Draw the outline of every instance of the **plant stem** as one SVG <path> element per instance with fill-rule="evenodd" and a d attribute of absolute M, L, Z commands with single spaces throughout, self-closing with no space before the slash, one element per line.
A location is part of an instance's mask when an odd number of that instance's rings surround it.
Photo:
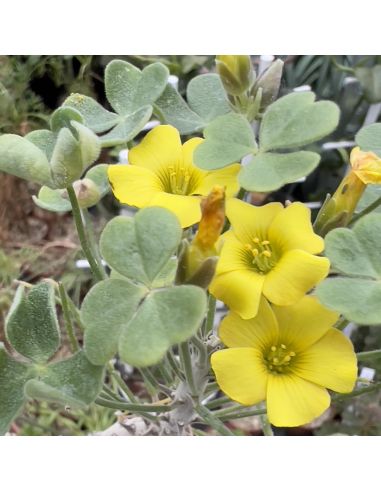
<path fill-rule="evenodd" d="M 380 197 L 371 204 L 360 212 L 354 216 L 349 224 L 350 225 L 352 225 L 358 220 L 364 216 L 368 214 L 374 210 L 381 205 L 381 197 Z"/>
<path fill-rule="evenodd" d="M 165 404 L 159 405 L 161 404 L 140 404 L 126 403 L 114 401 L 109 400 L 102 397 L 98 397 L 95 401 L 98 405 L 106 407 L 115 409 L 128 411 L 132 413 L 135 412 L 147 412 L 164 413 L 169 412 L 174 409 L 174 405 L 170 404 L 169 405 Z"/>
<path fill-rule="evenodd" d="M 226 403 L 232 402 L 231 401 L 229 397 L 223 396 L 224 397 L 217 398 L 207 403 L 206 404 L 205 406 L 209 409 L 211 410 L 216 408 Z"/>
<path fill-rule="evenodd" d="M 213 428 L 221 435 L 226 436 L 233 436 L 235 435 L 229 428 L 225 426 L 221 420 L 220 420 L 211 412 L 204 406 L 199 403 L 195 404 L 195 410 L 204 421 Z"/>
<path fill-rule="evenodd" d="M 192 396 L 194 397 L 198 396 L 198 392 L 195 384 L 193 372 L 191 356 L 188 342 L 184 342 L 179 345 L 179 353 L 187 383 L 190 390 Z"/>
<path fill-rule="evenodd" d="M 360 352 L 356 354 L 358 361 L 362 361 L 375 358 L 380 358 L 381 356 L 381 349 L 379 349 L 377 350 L 361 352 Z"/>
<path fill-rule="evenodd" d="M 378 383 L 374 383 L 369 386 L 355 390 L 352 392 L 348 394 L 338 394 L 332 397 L 332 402 L 340 401 L 370 393 L 374 392 L 381 389 L 381 382 L 376 382 Z"/>
<path fill-rule="evenodd" d="M 177 361 L 176 360 L 171 350 L 169 350 L 166 355 L 169 364 L 174 372 L 179 378 L 182 382 L 184 380 L 184 376 L 181 371 Z"/>
<path fill-rule="evenodd" d="M 89 241 L 85 231 L 80 208 L 78 202 L 73 186 L 69 185 L 67 189 L 68 194 L 70 202 L 72 207 L 72 211 L 78 235 L 82 249 L 89 263 L 91 269 L 96 280 L 100 281 L 108 277 L 105 273 L 99 266 L 95 258 L 91 249 Z"/>
<path fill-rule="evenodd" d="M 90 245 L 92 251 L 99 268 L 102 271 L 104 278 L 107 278 L 107 274 L 103 265 L 101 256 L 100 255 L 98 246 L 94 230 L 93 222 L 90 214 L 87 209 L 83 209 L 82 214 L 84 221 L 84 225 L 88 233 L 87 235 Z"/>
<path fill-rule="evenodd" d="M 73 327 L 68 304 L 68 297 L 64 288 L 63 284 L 59 281 L 58 285 L 61 302 L 63 314 L 65 322 L 65 326 L 67 333 L 72 353 L 76 353 L 80 348 L 74 332 L 74 328 Z"/>
<path fill-rule="evenodd" d="M 171 390 L 157 381 L 155 377 L 152 373 L 148 368 L 139 368 L 138 370 L 142 375 L 145 380 L 152 388 L 155 392 L 156 393 L 160 391 L 170 397 L 171 395 Z"/>
<path fill-rule="evenodd" d="M 263 414 L 259 416 L 261 423 L 264 436 L 274 436 L 274 434 L 270 423 L 269 422 L 267 415 L 268 414 Z"/>
<path fill-rule="evenodd" d="M 198 364 L 203 367 L 205 367 L 208 361 L 208 354 L 207 349 L 204 343 L 199 339 L 197 335 L 191 338 L 193 343 L 196 347 L 199 353 L 199 357 Z"/>
<path fill-rule="evenodd" d="M 244 418 L 246 417 L 253 416 L 262 415 L 266 413 L 266 409 L 261 409 L 259 410 L 243 411 L 235 413 L 224 415 L 220 417 L 222 421 L 226 421 Z"/>
<path fill-rule="evenodd" d="M 204 337 L 205 337 L 212 331 L 214 324 L 214 320 L 216 308 L 216 298 L 211 294 L 209 294 L 208 303 L 208 307 L 206 320 L 202 332 Z"/>

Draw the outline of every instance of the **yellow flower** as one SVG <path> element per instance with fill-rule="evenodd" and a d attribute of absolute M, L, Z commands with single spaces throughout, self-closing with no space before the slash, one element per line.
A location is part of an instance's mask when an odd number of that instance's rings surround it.
<path fill-rule="evenodd" d="M 130 165 L 115 165 L 109 166 L 108 175 L 115 196 L 120 202 L 140 208 L 151 206 L 161 206 L 170 210 L 177 215 L 183 228 L 199 222 L 201 215 L 200 205 L 202 197 L 207 195 L 214 185 L 226 186 L 226 195 L 232 198 L 238 191 L 237 174 L 240 168 L 240 164 L 234 164 L 217 171 L 206 172 L 194 166 L 192 158 L 194 150 L 204 140 L 200 138 L 192 138 L 182 146 L 179 133 L 174 127 L 166 125 L 160 125 L 149 132 L 140 144 L 129 150 L 129 159 Z"/>
<path fill-rule="evenodd" d="M 352 168 L 352 172 L 365 184 L 381 184 L 381 158 L 372 152 L 367 152 L 361 151 L 359 147 L 355 147 L 352 151 L 350 157 L 350 161 Z"/>
<path fill-rule="evenodd" d="M 296 302 L 329 273 L 329 259 L 315 256 L 324 249 L 324 240 L 313 232 L 310 220 L 310 210 L 301 203 L 295 202 L 285 208 L 279 203 L 271 203 L 261 207 L 252 206 L 237 199 L 229 199 L 227 203 L 227 216 L 233 228 L 222 236 L 224 241 L 216 271 L 216 275 L 209 288 L 213 295 L 224 302 L 246 320 L 256 316 L 262 293 L 270 301 L 277 305 L 290 305 Z"/>
<path fill-rule="evenodd" d="M 234 313 L 230 313 L 222 322 L 219 332 L 220 338 L 228 348 L 214 353 L 210 359 L 219 386 L 231 399 L 243 405 L 254 405 L 266 399 L 269 422 L 277 426 L 286 427 L 304 425 L 323 413 L 330 406 L 330 397 L 326 388 L 341 393 L 351 392 L 355 384 L 357 373 L 356 357 L 351 342 L 338 330 L 332 327 L 339 316 L 323 307 L 314 297 L 306 296 L 292 307 L 270 307 L 266 300 L 262 299 L 257 317 L 250 320 L 244 320 Z"/>

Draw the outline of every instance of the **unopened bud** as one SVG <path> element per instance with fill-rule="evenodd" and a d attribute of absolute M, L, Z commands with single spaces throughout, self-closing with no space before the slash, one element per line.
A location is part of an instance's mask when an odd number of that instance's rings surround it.
<path fill-rule="evenodd" d="M 216 66 L 218 74 L 219 74 L 224 87 L 227 93 L 234 96 L 239 96 L 252 87 L 255 77 L 251 61 L 250 56 L 246 55 L 218 55 L 216 58 Z"/>
<path fill-rule="evenodd" d="M 83 208 L 88 208 L 95 205 L 100 200 L 101 196 L 100 190 L 93 180 L 87 178 L 83 178 L 85 179 L 78 180 L 73 183 L 73 187 L 80 207 Z M 67 191 L 65 189 L 62 193 L 63 199 L 68 197 Z"/>
<path fill-rule="evenodd" d="M 264 109 L 273 102 L 274 102 L 278 95 L 280 86 L 283 69 L 284 64 L 282 60 L 277 59 L 263 72 L 257 80 L 252 90 L 252 94 L 256 94 L 259 89 L 262 89 L 261 105 L 261 109 Z"/>

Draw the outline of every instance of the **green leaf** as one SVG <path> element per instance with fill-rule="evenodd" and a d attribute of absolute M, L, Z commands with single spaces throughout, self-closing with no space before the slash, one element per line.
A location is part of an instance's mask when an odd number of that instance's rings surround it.
<path fill-rule="evenodd" d="M 6 335 L 8 340 L 14 349 L 20 354 L 36 362 L 41 363 L 48 361 L 58 350 L 60 342 L 60 335 L 58 322 L 55 309 L 55 304 L 54 289 L 51 284 L 44 282 L 31 288 L 26 297 L 24 287 L 19 287 L 18 289 L 6 320 Z"/>
<path fill-rule="evenodd" d="M 102 386 L 104 370 L 102 366 L 93 365 L 87 358 L 83 352 L 79 351 L 70 358 L 49 365 L 39 379 L 30 380 L 26 383 L 24 391 L 26 395 L 30 398 L 59 403 L 65 405 L 80 407 L 85 407 L 94 401 L 100 392 Z"/>
<path fill-rule="evenodd" d="M 343 313 L 345 318 L 361 325 L 377 325 L 381 323 L 381 283 L 378 281 L 356 278 L 341 278 L 331 278 L 327 279 L 317 287 L 316 293 L 318 298 L 324 305 L 333 310 Z"/>
<path fill-rule="evenodd" d="M 206 295 L 203 289 L 193 286 L 179 286 L 153 291 L 146 297 L 135 315 L 122 332 L 119 344 L 119 353 L 122 360 L 127 363 L 137 367 L 143 367 L 158 363 L 172 345 L 183 342 L 196 333 L 204 316 L 206 308 Z"/>
<path fill-rule="evenodd" d="M 117 125 L 109 132 L 101 136 L 100 139 L 103 147 L 108 147 L 123 144 L 131 140 L 141 131 L 152 115 L 152 106 L 145 106 L 124 117 L 119 117 Z"/>
<path fill-rule="evenodd" d="M 150 286 L 161 271 L 167 264 L 170 258 L 174 253 L 180 241 L 182 232 L 181 227 L 175 215 L 162 207 L 149 207 L 139 211 L 134 218 L 116 217 L 109 222 L 101 235 L 100 244 L 101 254 L 109 265 L 122 275 L 132 280 Z"/>
<path fill-rule="evenodd" d="M 169 72 L 165 65 L 158 63 L 150 64 L 141 71 L 130 63 L 119 60 L 114 60 L 107 65 L 105 72 L 105 85 L 107 98 L 114 110 L 121 115 L 129 115 L 144 106 L 150 105 L 154 103 L 164 90 L 167 83 Z"/>
<path fill-rule="evenodd" d="M 381 185 L 377 185 L 369 184 L 366 188 L 357 206 L 356 211 L 357 213 L 360 212 L 372 204 L 381 197 Z M 372 213 L 381 213 L 381 205 L 371 212 Z"/>
<path fill-rule="evenodd" d="M 311 173 L 317 166 L 320 159 L 320 155 L 316 153 L 307 151 L 300 151 L 286 154 L 268 153 L 261 153 L 254 156 L 250 163 L 243 167 L 239 174 L 239 182 L 241 186 L 248 191 L 267 192 L 276 190 L 288 183 L 294 182 L 298 179 Z"/>
<path fill-rule="evenodd" d="M 81 318 L 86 328 L 84 338 L 84 349 L 89 360 L 95 364 L 102 365 L 109 361 L 112 356 L 118 351 L 118 342 L 123 329 L 135 313 L 143 297 L 148 291 L 141 286 L 137 286 L 124 279 L 109 279 L 97 283 L 88 293 L 83 302 L 81 309 Z"/>
<path fill-rule="evenodd" d="M 180 134 L 187 135 L 201 130 L 204 126 L 203 120 L 193 111 L 191 109 L 175 88 L 174 89 L 169 83 L 160 97 L 155 101 L 155 112 L 159 113 L 160 119 L 163 119 L 167 123 L 177 128 Z"/>
<path fill-rule="evenodd" d="M 79 143 L 68 128 L 62 128 L 59 132 L 50 163 L 51 168 L 56 189 L 57 188 L 65 188 L 80 177 L 83 171 L 81 151 Z"/>
<path fill-rule="evenodd" d="M 38 197 L 32 196 L 34 203 L 38 206 L 46 210 L 59 213 L 71 211 L 71 205 L 67 195 L 66 189 L 54 189 L 44 186 L 39 191 Z M 99 197 L 94 199 L 94 201 L 86 204 L 86 208 L 93 206 L 104 196 L 109 192 L 110 188 L 107 174 L 108 164 L 99 164 L 90 169 L 84 177 L 92 180 L 98 188 L 100 193 Z"/>
<path fill-rule="evenodd" d="M 62 105 L 71 107 L 79 111 L 83 118 L 83 123 L 93 131 L 97 133 L 106 131 L 116 125 L 120 119 L 119 115 L 116 114 L 105 109 L 96 101 L 90 97 L 76 93 L 77 94 L 71 94 Z"/>
<path fill-rule="evenodd" d="M 190 108 L 201 117 L 204 127 L 206 125 L 217 117 L 232 111 L 220 78 L 217 74 L 205 74 L 194 77 L 189 83 L 187 87 L 187 100 Z"/>
<path fill-rule="evenodd" d="M 362 151 L 371 151 L 375 153 L 381 158 L 381 123 L 375 123 L 362 128 L 355 136 L 355 141 Z"/>
<path fill-rule="evenodd" d="M 89 129 L 80 123 L 73 121 L 72 124 L 78 135 L 78 139 L 81 153 L 81 157 L 82 167 L 83 170 L 95 162 L 95 161 L 99 156 L 101 149 L 100 141 L 98 137 Z"/>
<path fill-rule="evenodd" d="M 36 130 L 29 133 L 25 136 L 25 139 L 31 142 L 43 151 L 49 161 L 50 161 L 53 151 L 56 140 L 56 136 L 51 130 Z"/>
<path fill-rule="evenodd" d="M 311 92 L 303 93 L 292 93 L 282 97 L 268 107 L 263 117 L 261 126 L 259 139 L 261 151 L 266 151 L 280 149 L 285 149 L 303 146 L 318 140 L 329 134 L 337 127 L 339 119 L 339 109 L 337 105 L 330 101 L 325 101 L 315 102 L 315 95 Z"/>
<path fill-rule="evenodd" d="M 366 216 L 358 221 L 352 230 L 341 228 L 332 231 L 325 237 L 326 249 L 326 254 L 330 260 L 334 269 L 340 272 L 344 277 L 327 279 L 317 287 L 317 296 L 326 306 L 339 311 L 348 319 L 360 324 L 381 324 L 381 257 L 379 253 L 379 246 L 381 242 L 381 224 L 377 213 Z"/>
<path fill-rule="evenodd" d="M 355 67 L 355 75 L 358 80 L 363 88 L 366 99 L 372 104 L 377 103 L 381 101 L 381 65 L 376 65 L 372 67 Z"/>
<path fill-rule="evenodd" d="M 0 435 L 4 435 L 8 430 L 11 423 L 16 417 L 24 403 L 25 398 L 23 390 L 24 385 L 31 375 L 28 366 L 12 359 L 6 352 L 2 343 L 0 343 Z"/>
<path fill-rule="evenodd" d="M 197 166 L 206 170 L 211 170 L 221 168 L 238 161 L 246 155 L 256 151 L 256 144 L 253 131 L 247 120 L 242 116 L 232 113 L 217 117 L 205 130 L 204 135 L 206 140 L 197 147 L 194 153 L 194 161 Z"/>
<path fill-rule="evenodd" d="M 60 107 L 54 111 L 51 117 L 50 122 L 51 129 L 54 133 L 58 133 L 62 128 L 67 128 L 71 130 L 73 129 L 72 124 L 73 121 L 81 123 L 83 122 L 83 118 L 80 112 L 73 108 L 64 106 Z"/>
<path fill-rule="evenodd" d="M 51 172 L 48 160 L 44 152 L 30 141 L 17 135 L 5 134 L 0 137 L 0 171 L 43 185 L 52 186 Z"/>

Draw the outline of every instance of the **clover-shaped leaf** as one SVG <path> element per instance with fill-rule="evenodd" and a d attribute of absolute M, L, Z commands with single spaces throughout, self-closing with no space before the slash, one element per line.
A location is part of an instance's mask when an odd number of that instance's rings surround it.
<path fill-rule="evenodd" d="M 264 152 L 272 150 L 293 148 L 303 146 L 318 140 L 332 132 L 337 126 L 339 119 L 339 109 L 337 105 L 330 101 L 323 101 L 315 102 L 315 94 L 311 92 L 299 93 L 295 92 L 282 97 L 268 107 L 263 117 L 260 129 L 259 140 L 260 151 Z"/>
<path fill-rule="evenodd" d="M 108 179 L 107 172 L 108 164 L 100 164 L 91 168 L 85 175 L 85 180 L 77 181 L 80 188 L 82 184 L 85 188 L 82 194 L 81 189 L 77 194 L 78 201 L 81 208 L 88 208 L 95 205 L 110 191 L 110 185 Z M 44 185 L 39 191 L 38 196 L 32 196 L 34 203 L 43 209 L 54 212 L 67 212 L 71 210 L 71 206 L 66 189 L 52 189 Z M 74 189 L 78 188 L 74 182 Z"/>
<path fill-rule="evenodd" d="M 316 153 L 308 151 L 301 151 L 282 154 L 268 152 L 256 154 L 247 165 L 243 167 L 239 174 L 239 184 L 245 189 L 250 191 L 267 192 L 278 189 L 288 183 L 293 182 L 300 178 L 309 174 L 316 168 L 320 160 L 320 155 Z"/>
<path fill-rule="evenodd" d="M 155 104 L 156 112 L 163 118 L 165 122 L 174 126 L 178 129 L 181 134 L 190 134 L 201 130 L 217 117 L 232 111 L 231 107 L 228 101 L 219 76 L 215 74 L 204 74 L 195 77 L 188 83 L 186 97 L 187 103 L 182 97 L 175 88 L 168 84 L 165 90 Z"/>
<path fill-rule="evenodd" d="M 195 150 L 194 155 L 194 161 L 197 166 L 203 169 L 210 170 L 221 168 L 238 161 L 243 157 L 248 154 L 256 152 L 257 147 L 253 131 L 249 123 L 243 116 L 234 113 L 230 113 L 225 115 L 220 116 L 212 121 L 207 127 L 204 132 L 205 141 L 200 144 Z"/>
<path fill-rule="evenodd" d="M 135 282 L 141 283 L 150 287 L 175 252 L 181 238 L 182 230 L 177 218 L 174 214 L 161 207 L 149 207 L 139 211 L 134 218 L 122 217 L 116 217 L 109 222 L 102 233 L 100 243 L 101 254 L 109 265 L 119 273 Z"/>
<path fill-rule="evenodd" d="M 378 214 L 370 214 L 359 220 L 352 229 L 341 228 L 331 231 L 326 237 L 326 255 L 330 260 L 334 269 L 339 272 L 340 276 L 327 279 L 318 286 L 316 293 L 321 302 L 330 308 L 341 312 L 347 319 L 360 324 L 381 324 L 381 262 L 379 252 L 379 246 L 381 242 L 381 225 Z"/>
<path fill-rule="evenodd" d="M 4 434 L 12 421 L 17 415 L 28 397 L 48 400 L 64 404 L 79 406 L 84 406 L 92 402 L 100 392 L 103 376 L 103 367 L 94 365 L 87 359 L 83 351 L 79 351 L 67 359 L 54 362 L 50 361 L 59 348 L 60 336 L 55 308 L 54 289 L 51 284 L 43 282 L 31 288 L 27 295 L 23 287 L 19 288 L 6 320 L 5 330 L 7 339 L 15 354 L 12 358 L 1 344 L 0 349 L 0 434 Z"/>
<path fill-rule="evenodd" d="M 204 315 L 206 307 L 206 294 L 201 288 L 193 286 L 174 286 L 176 260 L 172 257 L 181 240 L 181 227 L 175 215 L 164 208 L 156 207 L 148 207 L 139 211 L 134 218 L 118 217 L 111 220 L 102 233 L 100 244 L 102 255 L 112 269 L 112 278 L 98 283 L 90 291 L 85 298 L 81 310 L 82 321 L 86 327 L 84 343 L 84 349 L 89 360 L 95 364 L 105 364 L 117 351 L 124 362 L 140 367 L 158 363 L 170 346 L 186 340 L 196 332 Z"/>
<path fill-rule="evenodd" d="M 165 89 L 169 73 L 167 68 L 162 63 L 154 63 L 146 67 L 141 71 L 130 63 L 120 60 L 114 60 L 107 65 L 105 72 L 105 89 L 107 98 L 115 113 L 108 111 L 90 97 L 79 94 L 73 94 L 65 100 L 64 106 L 73 108 L 81 114 L 85 125 L 96 133 L 109 131 L 100 137 L 103 148 L 125 143 L 135 137 L 149 120 L 152 114 L 153 104 Z"/>
<path fill-rule="evenodd" d="M 192 336 L 197 330 L 205 313 L 206 305 L 206 297 L 204 292 L 201 288 L 193 286 L 170 286 L 149 291 L 143 287 L 135 285 L 123 279 L 109 279 L 101 282 L 94 286 L 87 295 L 82 305 L 81 312 L 82 321 L 86 327 L 84 345 L 86 355 L 92 363 L 104 365 L 117 351 L 124 362 L 138 367 L 142 367 L 154 364 L 160 361 L 168 349 L 174 344 L 184 341 Z"/>

